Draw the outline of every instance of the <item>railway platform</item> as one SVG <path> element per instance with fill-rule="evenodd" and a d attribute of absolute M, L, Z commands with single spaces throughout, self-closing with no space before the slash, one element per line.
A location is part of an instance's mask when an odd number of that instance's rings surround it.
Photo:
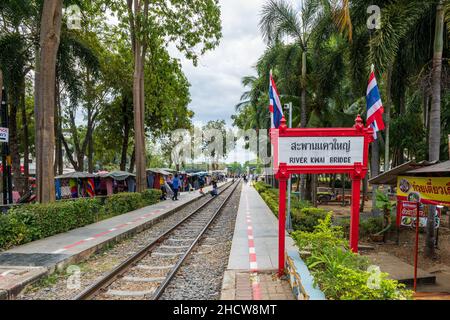
<path fill-rule="evenodd" d="M 18 294 L 29 284 L 34 282 L 57 269 L 61 270 L 68 265 L 75 264 L 86 259 L 103 248 L 125 238 L 130 237 L 137 233 L 150 227 L 181 208 L 197 200 L 203 195 L 197 191 L 182 193 L 179 197 L 179 201 L 168 200 L 83 227 L 17 247 L 7 251 L 0 253 L 0 299 L 12 299 Z M 204 192 L 210 191 L 211 187 L 205 187 Z M 219 187 L 226 183 L 219 183 Z"/>
<path fill-rule="evenodd" d="M 242 190 L 230 255 L 227 269 L 224 276 L 221 295 L 221 300 L 280 300 L 311 299 L 320 300 L 324 299 L 323 293 L 313 286 L 313 279 L 304 263 L 299 257 L 298 250 L 292 238 L 286 232 L 286 254 L 288 262 L 292 267 L 286 269 L 295 269 L 296 276 L 289 272 L 285 279 L 279 279 L 277 275 L 278 263 L 278 220 L 255 189 L 249 184 L 244 184 Z M 295 284 L 295 277 L 301 278 L 301 283 Z"/>

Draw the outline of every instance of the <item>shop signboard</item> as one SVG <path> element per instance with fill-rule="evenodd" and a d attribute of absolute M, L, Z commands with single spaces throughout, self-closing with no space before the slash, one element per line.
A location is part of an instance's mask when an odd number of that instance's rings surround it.
<path fill-rule="evenodd" d="M 9 141 L 9 130 L 8 128 L 0 127 L 0 142 L 4 142 L 8 143 Z"/>
<path fill-rule="evenodd" d="M 400 222 L 401 226 L 416 228 L 417 210 L 419 210 L 419 227 L 424 229 L 427 225 L 428 217 L 428 213 L 429 207 L 425 205 L 425 206 L 419 203 L 410 201 L 399 201 L 399 209 L 401 217 Z M 440 208 L 437 208 L 435 218 L 435 228 L 439 228 L 441 219 L 441 212 Z"/>
<path fill-rule="evenodd" d="M 418 201 L 423 204 L 440 205 L 450 205 L 450 177 L 423 177 L 403 176 L 399 176 L 397 180 L 397 199 L 403 201 Z"/>

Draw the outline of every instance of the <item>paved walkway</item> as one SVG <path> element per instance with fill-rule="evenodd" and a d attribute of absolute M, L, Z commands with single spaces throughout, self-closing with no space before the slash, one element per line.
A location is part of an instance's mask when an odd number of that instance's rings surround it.
<path fill-rule="evenodd" d="M 245 183 L 242 190 L 228 266 L 224 279 L 221 298 L 225 300 L 244 299 L 266 299 L 271 300 L 294 299 L 293 295 L 288 282 L 279 280 L 275 275 L 278 265 L 278 221 L 255 189 Z M 297 250 L 291 238 L 286 235 L 286 250 Z"/>
<path fill-rule="evenodd" d="M 23 245 L 4 252 L 0 254 L 0 299 L 13 296 L 18 293 L 29 283 L 56 269 L 84 260 L 105 246 L 146 229 L 177 210 L 201 197 L 199 191 L 188 193 L 182 193 L 176 202 L 169 200 L 128 213 L 105 220 L 77 229 Z M 212 187 L 206 187 L 205 192 L 209 191 Z"/>

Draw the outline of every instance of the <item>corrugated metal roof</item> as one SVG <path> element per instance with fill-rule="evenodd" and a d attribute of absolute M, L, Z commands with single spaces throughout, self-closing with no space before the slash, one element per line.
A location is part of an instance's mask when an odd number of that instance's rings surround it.
<path fill-rule="evenodd" d="M 412 170 L 407 172 L 409 174 L 446 174 L 444 173 L 450 174 L 450 161 L 446 161 L 441 163 L 440 163 Z"/>
<path fill-rule="evenodd" d="M 369 180 L 369 184 L 380 185 L 397 185 L 397 176 L 402 175 L 412 170 L 429 166 L 437 162 L 422 161 L 417 163 L 414 161 L 410 161 L 399 166 L 381 174 Z"/>

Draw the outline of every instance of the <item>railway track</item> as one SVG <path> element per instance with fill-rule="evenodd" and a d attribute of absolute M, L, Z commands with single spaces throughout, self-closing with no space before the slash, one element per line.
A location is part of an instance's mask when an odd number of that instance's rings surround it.
<path fill-rule="evenodd" d="M 102 277 L 74 298 L 76 300 L 139 300 L 146 299 L 155 300 L 159 298 L 178 270 L 231 197 L 241 181 L 238 181 L 225 187 L 221 193 L 194 210 L 185 218 L 151 242 L 141 250 L 126 260 L 107 274 Z"/>

